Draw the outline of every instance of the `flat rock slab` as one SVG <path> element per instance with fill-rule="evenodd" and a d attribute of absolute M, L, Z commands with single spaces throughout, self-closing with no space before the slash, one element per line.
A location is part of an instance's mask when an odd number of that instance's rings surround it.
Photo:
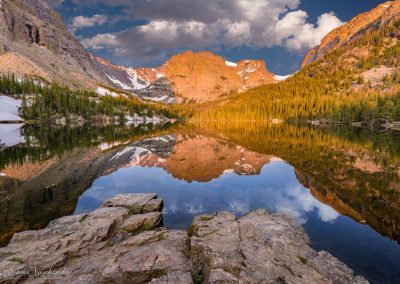
<path fill-rule="evenodd" d="M 135 214 L 141 213 L 145 213 L 157 211 L 161 211 L 162 209 L 163 203 L 161 199 L 157 199 L 157 194 L 153 193 L 141 193 L 137 194 L 119 194 L 112 198 L 107 200 L 103 203 L 102 207 L 124 207 L 129 209 L 130 213 Z"/>
<path fill-rule="evenodd" d="M 0 283 L 131 283 L 310 283 L 368 283 L 364 278 L 355 275 L 347 266 L 326 252 L 316 252 L 309 245 L 309 240 L 303 229 L 291 218 L 280 214 L 271 214 L 263 210 L 254 211 L 239 219 L 229 212 L 221 212 L 216 214 L 196 217 L 188 231 L 170 230 L 158 227 L 162 224 L 161 201 L 155 194 L 130 194 L 117 196 L 106 201 L 102 207 L 90 213 L 64 217 L 53 221 L 44 229 L 36 231 L 28 231 L 15 234 L 9 245 L 0 249 Z"/>

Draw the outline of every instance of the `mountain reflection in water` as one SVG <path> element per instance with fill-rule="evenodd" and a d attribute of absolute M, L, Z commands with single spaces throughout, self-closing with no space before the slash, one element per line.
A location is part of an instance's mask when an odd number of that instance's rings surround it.
<path fill-rule="evenodd" d="M 0 153 L 2 174 L 8 176 L 0 178 L 1 218 L 0 235 L 3 244 L 7 243 L 13 232 L 44 227 L 50 220 L 68 214 L 92 211 L 106 199 L 120 193 L 139 192 L 157 192 L 164 200 L 164 225 L 173 228 L 187 228 L 195 215 L 225 210 L 241 215 L 258 208 L 265 208 L 273 212 L 283 212 L 293 216 L 304 226 L 315 248 L 327 250 L 373 282 L 396 282 L 400 277 L 400 246 L 394 241 L 400 241 L 400 141 L 398 133 L 371 134 L 355 129 L 317 129 L 309 127 L 286 125 L 239 124 L 235 125 L 187 125 L 163 126 L 159 128 L 133 128 L 117 127 L 74 129 L 34 129 L 24 128 L 24 141 L 13 147 L 5 147 Z"/>

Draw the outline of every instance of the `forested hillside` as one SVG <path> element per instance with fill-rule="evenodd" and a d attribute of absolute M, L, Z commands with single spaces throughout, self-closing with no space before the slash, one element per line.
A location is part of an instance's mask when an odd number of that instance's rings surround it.
<path fill-rule="evenodd" d="M 71 115 L 77 115 L 87 119 L 97 115 L 117 116 L 123 118 L 127 115 L 131 116 L 135 115 L 151 117 L 154 115 L 162 115 L 168 117 L 175 117 L 176 115 L 165 106 L 159 104 L 142 102 L 138 99 L 126 96 L 113 97 L 111 96 L 101 96 L 93 91 L 83 89 L 71 90 L 70 88 L 54 83 L 49 83 L 29 77 L 18 79 L 12 75 L 0 77 L 0 93 L 18 98 L 22 100 L 20 111 L 20 115 L 26 120 L 48 121 L 54 116 L 61 116 L 68 117 Z"/>

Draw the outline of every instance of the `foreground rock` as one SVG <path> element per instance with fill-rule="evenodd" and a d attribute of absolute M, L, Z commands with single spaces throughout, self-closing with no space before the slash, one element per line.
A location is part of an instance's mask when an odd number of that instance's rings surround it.
<path fill-rule="evenodd" d="M 237 220 L 232 213 L 224 212 L 214 215 L 197 217 L 187 232 L 162 228 L 162 200 L 157 198 L 156 193 L 119 195 L 106 201 L 102 207 L 91 213 L 64 217 L 50 223 L 47 228 L 37 231 L 31 231 L 15 234 L 9 245 L 0 249 L 0 281 L 12 283 L 20 282 L 39 283 L 223 283 L 368 283 L 362 278 L 356 275 L 344 264 L 326 252 L 315 252 L 309 245 L 309 239 L 302 229 L 289 217 L 260 210 L 251 213 Z"/>

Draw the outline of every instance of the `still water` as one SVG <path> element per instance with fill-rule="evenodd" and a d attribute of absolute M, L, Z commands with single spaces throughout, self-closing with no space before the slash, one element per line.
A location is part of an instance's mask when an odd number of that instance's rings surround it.
<path fill-rule="evenodd" d="M 13 232 L 22 230 L 42 228 L 52 219 L 66 215 L 88 212 L 98 208 L 104 200 L 120 193 L 155 192 L 164 200 L 164 225 L 170 228 L 186 229 L 196 215 L 225 210 L 235 212 L 238 217 L 256 208 L 264 208 L 272 212 L 284 212 L 294 217 L 309 235 L 313 249 L 328 251 L 374 283 L 400 283 L 400 137 L 399 133 L 371 133 L 356 129 L 317 129 L 305 126 L 281 125 L 252 125 L 164 126 L 160 127 L 144 126 L 136 128 L 117 127 L 62 129 L 22 127 L 20 143 L 12 145 L 4 145 L 0 155 L 0 168 L 3 176 L 0 180 L 1 223 L 0 232 L 3 245 L 7 243 Z"/>

